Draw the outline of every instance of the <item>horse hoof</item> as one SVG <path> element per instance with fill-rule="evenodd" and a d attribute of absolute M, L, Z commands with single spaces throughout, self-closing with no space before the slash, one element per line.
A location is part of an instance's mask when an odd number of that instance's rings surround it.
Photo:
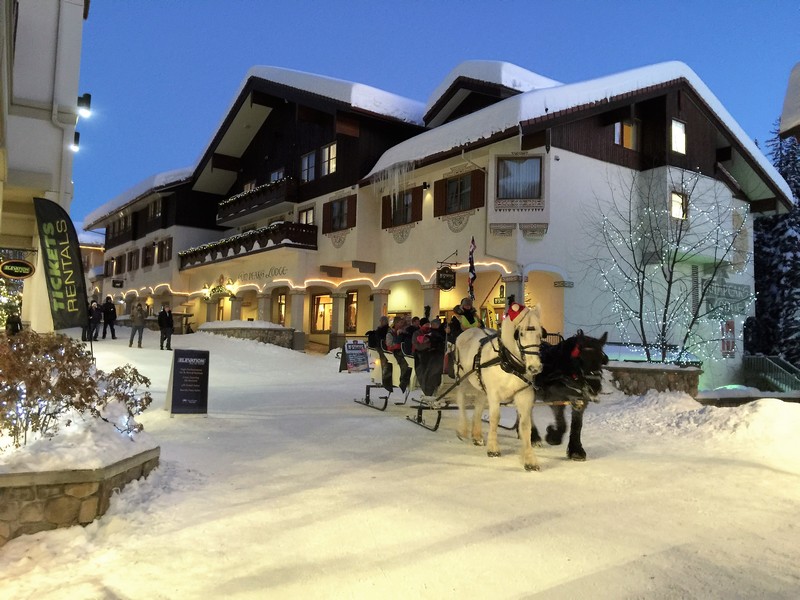
<path fill-rule="evenodd" d="M 563 437 L 563 432 L 560 432 L 555 428 L 551 425 L 549 425 L 546 430 L 546 434 L 545 439 L 549 445 L 561 445 Z"/>
<path fill-rule="evenodd" d="M 484 446 L 484 442 L 483 439 L 474 439 L 473 441 L 473 445 L 478 446 Z"/>
<path fill-rule="evenodd" d="M 493 458 L 499 457 L 501 456 L 501 452 L 499 451 L 488 451 L 487 454 L 488 457 Z"/>
<path fill-rule="evenodd" d="M 536 471 L 540 471 L 540 466 L 537 464 L 526 464 L 525 467 L 525 471 L 529 472 Z"/>
<path fill-rule="evenodd" d="M 582 450 L 578 451 L 568 451 L 567 456 L 569 460 L 581 462 L 586 461 L 586 455 L 585 451 Z"/>

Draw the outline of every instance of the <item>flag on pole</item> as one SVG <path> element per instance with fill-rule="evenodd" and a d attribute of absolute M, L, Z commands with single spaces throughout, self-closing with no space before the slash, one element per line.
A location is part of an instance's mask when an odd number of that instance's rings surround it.
<path fill-rule="evenodd" d="M 473 235 L 470 242 L 469 251 L 469 271 L 468 275 L 469 287 L 469 297 L 474 301 L 475 297 L 473 284 L 476 278 L 476 274 L 474 262 L 474 252 L 476 248 L 475 240 Z"/>

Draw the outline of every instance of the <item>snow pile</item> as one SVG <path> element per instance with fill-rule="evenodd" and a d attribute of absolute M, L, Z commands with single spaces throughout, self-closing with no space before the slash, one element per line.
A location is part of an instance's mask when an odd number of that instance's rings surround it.
<path fill-rule="evenodd" d="M 103 415 L 110 423 L 74 411 L 68 421 L 63 421 L 59 431 L 53 438 L 40 438 L 18 449 L 3 444 L 8 438 L 0 437 L 0 473 L 36 472 L 54 470 L 76 470 L 101 468 L 158 446 L 157 441 L 145 432 L 141 432 L 132 436 L 121 433 L 111 424 L 117 422 L 121 428 L 128 416 L 124 406 L 114 401 L 105 408 Z"/>
<path fill-rule="evenodd" d="M 710 409 L 681 394 L 654 393 L 628 398 L 615 390 L 588 407 L 582 436 L 589 460 L 579 464 L 564 459 L 565 445 L 536 448 L 542 472 L 524 473 L 514 431 L 500 430 L 501 457 L 488 459 L 485 448 L 459 441 L 454 434 L 457 413 L 445 410 L 438 432 L 425 431 L 405 419 L 415 411 L 392 401 L 383 413 L 352 402 L 364 396 L 368 375 L 339 372 L 335 354 L 316 355 L 205 333 L 173 336 L 173 347 L 210 351 L 209 416 L 180 415 L 172 419 L 163 407 L 173 354 L 157 350 L 158 332 L 147 330 L 143 350 L 127 348 L 127 335 L 95 345 L 98 367 L 107 370 L 128 361 L 152 380 L 153 405 L 138 418 L 161 447 L 161 465 L 144 481 L 132 483 L 112 499 L 108 514 L 88 526 L 42 532 L 14 539 L 0 549 L 0 598 L 96 599 L 113 598 L 453 598 L 457 597 L 640 598 L 663 600 L 679 597 L 795 598 L 799 555 L 795 526 L 800 468 L 797 458 L 798 405 L 765 399 L 739 408 Z M 106 454 L 103 439 L 76 436 L 75 447 L 53 453 Z M 533 410 L 540 431 L 552 420 L 548 406 Z M 474 575 L 488 557 L 494 557 L 490 577 Z M 501 423 L 513 423 L 513 409 L 503 409 Z M 31 462 L 51 460 L 37 447 Z"/>
<path fill-rule="evenodd" d="M 774 398 L 764 398 L 736 407 L 704 406 L 685 393 L 651 391 L 642 396 L 626 396 L 618 392 L 601 397 L 602 406 L 596 411 L 594 405 L 590 406 L 586 414 L 587 427 L 600 426 L 618 431 L 639 432 L 644 435 L 664 437 L 668 436 L 706 441 L 710 440 L 755 443 L 760 444 L 765 450 L 784 451 L 789 454 L 796 454 L 800 447 L 800 442 L 792 443 L 794 432 L 800 431 L 800 404 L 787 402 Z"/>

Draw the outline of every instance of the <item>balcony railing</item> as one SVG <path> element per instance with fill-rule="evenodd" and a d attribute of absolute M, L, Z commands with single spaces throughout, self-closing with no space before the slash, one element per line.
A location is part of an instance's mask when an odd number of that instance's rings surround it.
<path fill-rule="evenodd" d="M 217 214 L 217 222 L 222 225 L 227 221 L 245 214 L 250 215 L 255 212 L 286 202 L 295 202 L 297 198 L 297 181 L 291 177 L 286 177 L 278 181 L 268 183 L 238 194 L 219 202 Z"/>
<path fill-rule="evenodd" d="M 317 250 L 317 226 L 288 222 L 281 222 L 264 227 L 179 252 L 180 269 L 184 269 L 212 263 L 253 253 L 284 247 L 290 247 Z"/>

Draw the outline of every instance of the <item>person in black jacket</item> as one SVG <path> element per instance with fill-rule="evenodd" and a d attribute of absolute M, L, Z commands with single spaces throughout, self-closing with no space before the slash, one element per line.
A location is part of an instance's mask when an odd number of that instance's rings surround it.
<path fill-rule="evenodd" d="M 112 339 L 116 339 L 115 327 L 115 323 L 117 316 L 116 309 L 111 296 L 107 296 L 102 307 L 103 317 L 103 329 L 102 338 L 106 340 L 107 329 L 110 328 Z"/>
<path fill-rule="evenodd" d="M 158 315 L 158 322 L 161 334 L 160 335 L 160 346 L 161 350 L 164 350 L 164 344 L 166 340 L 166 349 L 171 351 L 171 339 L 174 328 L 174 323 L 170 305 L 164 305 Z"/>
<path fill-rule="evenodd" d="M 100 328 L 100 324 L 103 316 L 103 312 L 97 302 L 93 300 L 90 306 L 90 313 L 89 319 L 90 323 L 89 334 L 89 338 L 97 342 Z"/>
<path fill-rule="evenodd" d="M 14 313 L 7 318 L 6 323 L 6 333 L 11 336 L 15 335 L 20 332 L 23 328 L 21 319 L 19 315 Z"/>

